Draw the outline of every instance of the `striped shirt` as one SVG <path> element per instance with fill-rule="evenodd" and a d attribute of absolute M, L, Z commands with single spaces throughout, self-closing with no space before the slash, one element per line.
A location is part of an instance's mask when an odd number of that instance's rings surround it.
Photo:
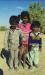
<path fill-rule="evenodd" d="M 42 40 L 40 36 L 41 35 L 40 32 L 34 33 L 35 32 L 31 32 L 30 31 L 29 36 L 28 44 L 30 48 L 32 47 L 36 47 L 41 48 Z"/>

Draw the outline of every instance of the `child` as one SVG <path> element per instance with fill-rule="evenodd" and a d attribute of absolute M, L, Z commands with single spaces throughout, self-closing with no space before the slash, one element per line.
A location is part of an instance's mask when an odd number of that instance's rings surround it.
<path fill-rule="evenodd" d="M 11 16 L 9 20 L 10 26 L 9 30 L 6 32 L 5 37 L 5 43 L 4 41 L 5 45 L 5 49 L 10 50 L 9 65 L 11 70 L 13 67 L 13 65 L 16 70 L 18 67 L 18 54 L 19 48 L 18 50 L 19 42 L 20 30 L 19 31 L 18 24 L 18 17 L 16 16 Z"/>
<path fill-rule="evenodd" d="M 24 63 L 25 61 L 25 56 L 28 50 L 28 40 L 30 28 L 30 17 L 28 11 L 23 11 L 21 14 L 21 18 L 22 22 L 20 24 L 19 22 L 19 27 L 22 32 L 23 36 L 22 34 L 22 41 L 20 38 L 20 44 L 21 48 L 20 50 L 21 58 L 23 54 L 24 56 L 23 60 L 24 58 Z"/>
<path fill-rule="evenodd" d="M 39 59 L 39 51 L 41 51 L 41 46 L 42 42 L 40 41 L 42 41 L 40 35 L 40 22 L 38 21 L 33 21 L 31 25 L 31 30 L 32 30 L 29 34 L 29 40 L 28 44 L 29 50 L 29 59 L 31 67 L 32 67 L 34 63 L 35 67 L 38 67 Z"/>

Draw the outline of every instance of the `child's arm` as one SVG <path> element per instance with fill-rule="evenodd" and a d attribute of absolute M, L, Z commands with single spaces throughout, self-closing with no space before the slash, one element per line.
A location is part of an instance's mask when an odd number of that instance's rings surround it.
<path fill-rule="evenodd" d="M 30 35 L 30 32 L 29 34 L 28 45 L 28 51 L 30 51 L 32 46 L 31 44 L 32 38 Z"/>
<path fill-rule="evenodd" d="M 22 43 L 22 37 L 20 33 L 19 40 L 19 44 L 21 47 Z"/>
<path fill-rule="evenodd" d="M 25 44 L 26 37 L 21 31 L 20 35 L 20 39 L 22 40 L 20 40 L 21 44 Z"/>
<path fill-rule="evenodd" d="M 39 48 L 40 52 L 42 49 L 42 39 L 40 37 Z"/>
<path fill-rule="evenodd" d="M 4 43 L 4 47 L 7 51 L 8 49 L 8 37 L 9 31 L 7 31 L 5 32 Z"/>
<path fill-rule="evenodd" d="M 22 44 L 22 34 L 20 29 L 19 34 L 19 48 Z"/>

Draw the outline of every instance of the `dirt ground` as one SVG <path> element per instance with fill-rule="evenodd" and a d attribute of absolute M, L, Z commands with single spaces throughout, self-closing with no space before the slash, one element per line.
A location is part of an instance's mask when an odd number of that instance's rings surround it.
<path fill-rule="evenodd" d="M 21 65 L 18 70 L 13 70 L 15 69 L 10 70 L 6 63 L 5 57 L 3 60 L 0 56 L 0 69 L 4 70 L 3 71 L 3 75 L 45 75 L 45 35 L 42 35 L 42 50 L 40 54 L 40 58 L 39 67 L 37 68 L 33 67 L 33 69 L 31 70 L 26 67 L 24 70 Z M 0 52 L 1 50 L 4 46 L 4 36 L 5 32 L 1 31 L 3 32 L 0 31 Z"/>

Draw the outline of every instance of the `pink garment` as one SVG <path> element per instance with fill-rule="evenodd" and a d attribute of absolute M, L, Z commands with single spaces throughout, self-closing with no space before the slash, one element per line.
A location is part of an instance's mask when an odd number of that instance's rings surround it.
<path fill-rule="evenodd" d="M 26 43 L 28 46 L 28 41 L 30 29 L 30 23 L 27 23 L 25 27 L 24 26 L 22 22 L 21 24 L 20 22 L 19 27 L 22 32 L 26 37 L 25 45 Z"/>

